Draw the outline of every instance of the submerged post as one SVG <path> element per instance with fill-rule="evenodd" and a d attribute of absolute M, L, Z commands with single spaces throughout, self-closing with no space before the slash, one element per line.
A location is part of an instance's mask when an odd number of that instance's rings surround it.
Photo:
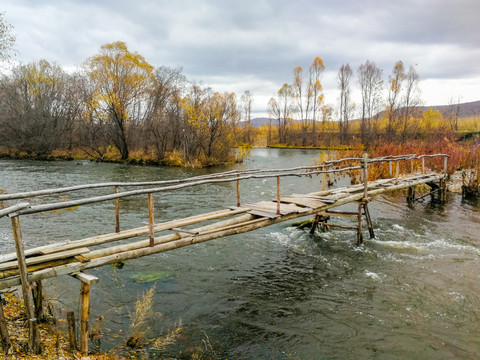
<path fill-rule="evenodd" d="M 120 228 L 119 211 L 119 198 L 117 198 L 114 200 L 115 210 L 115 232 L 118 233 L 120 232 Z M 119 193 L 119 187 L 120 186 L 116 185 L 114 191 L 115 195 Z"/>
<path fill-rule="evenodd" d="M 236 186 L 237 202 L 237 207 L 240 207 L 240 195 L 239 180 L 237 179 L 236 182 Z M 240 176 L 238 175 L 237 175 L 237 178 Z"/>
<path fill-rule="evenodd" d="M 368 197 L 368 154 L 365 152 L 364 151 L 363 158 L 363 171 L 364 189 L 364 199 L 365 201 Z"/>
<path fill-rule="evenodd" d="M 277 176 L 277 210 L 276 214 L 279 215 L 280 215 L 280 176 Z"/>
<path fill-rule="evenodd" d="M 148 193 L 148 199 L 149 219 L 149 243 L 150 247 L 154 246 L 154 200 L 153 195 L 152 193 Z"/>

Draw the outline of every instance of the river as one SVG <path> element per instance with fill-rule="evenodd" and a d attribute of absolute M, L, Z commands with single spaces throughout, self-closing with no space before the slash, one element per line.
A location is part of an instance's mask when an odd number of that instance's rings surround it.
<path fill-rule="evenodd" d="M 102 329 L 102 349 L 114 348 L 126 340 L 136 301 L 155 284 L 153 307 L 155 314 L 147 319 L 148 331 L 145 338 L 152 339 L 167 334 L 170 327 L 181 324 L 182 332 L 175 342 L 161 351 L 150 351 L 149 358 L 191 358 L 195 352 L 204 358 L 233 359 L 476 359 L 480 350 L 479 322 L 480 312 L 480 204 L 463 202 L 459 196 L 450 193 L 447 204 L 431 204 L 427 200 L 408 207 L 402 194 L 377 197 L 369 206 L 377 238 L 369 240 L 366 232 L 364 246 L 355 245 L 356 238 L 354 230 L 337 230 L 311 235 L 292 226 L 290 222 L 130 261 L 121 269 L 109 266 L 89 271 L 101 280 L 91 287 L 91 326 Z M 12 192 L 96 182 L 157 180 L 186 177 L 239 168 L 284 168 L 310 164 L 319 159 L 319 150 L 254 149 L 244 164 L 214 169 L 189 169 L 136 166 L 87 162 L 45 162 L 0 160 L 0 188 Z M 113 204 L 102 203 L 77 209 L 21 217 L 25 248 L 52 242 L 77 239 L 114 230 Z M 220 209 L 235 205 L 235 183 L 212 186 L 203 186 L 155 196 L 156 222 Z M 46 281 L 47 294 L 62 318 L 68 309 L 78 311 L 79 282 L 65 276 Z M 121 200 L 121 225 L 123 229 L 139 226 L 148 220 L 146 197 Z M 242 202 L 275 198 L 275 179 L 241 183 Z M 320 177 L 282 180 L 282 194 L 310 192 L 319 189 Z M 0 221 L 0 245 L 5 253 L 14 249 L 9 219 L 3 217 Z M 80 197 L 82 192 L 30 200 L 36 203 Z M 347 179 L 339 179 L 333 186 L 346 185 Z M 344 219 L 337 222 L 353 225 L 353 220 Z"/>

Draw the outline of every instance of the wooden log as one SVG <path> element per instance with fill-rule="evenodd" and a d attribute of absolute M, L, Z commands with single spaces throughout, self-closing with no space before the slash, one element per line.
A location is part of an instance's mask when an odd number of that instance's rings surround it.
<path fill-rule="evenodd" d="M 70 258 L 68 259 L 64 259 L 51 261 L 34 265 L 27 266 L 27 273 L 29 273 L 43 269 L 49 267 L 53 267 L 66 264 L 77 261 L 75 258 Z M 0 279 L 2 279 L 14 276 L 19 276 L 19 271 L 18 267 L 13 269 L 8 270 L 0 271 Z"/>
<path fill-rule="evenodd" d="M 26 255 L 48 254 L 77 248 L 102 244 L 139 236 L 147 234 L 149 230 L 148 227 L 141 227 L 123 231 L 119 233 L 115 233 L 100 235 L 80 240 L 70 241 L 60 243 L 52 244 L 25 250 Z M 234 210 L 228 209 L 197 215 L 183 219 L 166 222 L 156 225 L 154 229 L 157 232 L 170 229 L 177 226 L 184 226 L 231 216 L 247 212 L 248 208 Z M 16 259 L 16 252 L 0 256 L 0 263 Z"/>
<path fill-rule="evenodd" d="M 69 336 L 70 350 L 73 351 L 77 351 L 78 347 L 77 346 L 76 331 L 75 316 L 73 311 L 69 311 L 71 312 L 67 312 L 67 323 Z"/>
<path fill-rule="evenodd" d="M 327 211 L 323 212 L 320 212 L 316 214 L 328 217 L 332 216 L 337 217 L 353 218 L 357 218 L 357 212 L 353 212 L 335 211 Z"/>
<path fill-rule="evenodd" d="M 35 317 L 33 306 L 33 302 L 30 283 L 28 282 L 27 275 L 27 268 L 24 253 L 24 248 L 19 218 L 18 216 L 11 217 L 11 220 L 17 255 L 19 269 L 25 308 L 27 319 L 29 326 L 29 335 L 28 344 L 29 350 L 34 354 L 41 354 L 41 349 L 38 331 L 37 320 Z"/>
<path fill-rule="evenodd" d="M 4 314 L 3 303 L 4 299 L 2 293 L 0 296 L 0 341 L 2 348 L 4 354 L 6 355 L 11 345 L 9 335 L 7 324 Z"/>
<path fill-rule="evenodd" d="M 27 266 L 51 261 L 60 259 L 64 259 L 75 256 L 80 254 L 87 253 L 90 251 L 88 248 L 78 248 L 80 249 L 75 249 L 62 252 L 55 253 L 47 255 L 32 257 L 24 259 Z M 10 269 L 18 268 L 18 261 L 13 261 L 0 264 L 0 272 Z"/>
<path fill-rule="evenodd" d="M 23 202 L 23 203 L 16 204 L 12 206 L 2 209 L 0 209 L 0 218 L 14 213 L 20 210 L 28 208 L 30 205 L 31 204 L 27 202 Z"/>
<path fill-rule="evenodd" d="M 113 247 L 92 251 L 84 255 L 84 260 L 90 260 L 115 254 L 121 252 L 130 251 L 143 248 L 150 245 L 148 240 L 142 240 L 133 243 L 118 245 Z M 191 230 L 190 232 L 199 233 L 221 228 L 234 224 L 240 223 L 251 220 L 255 216 L 248 214 L 240 215 L 234 218 Z M 154 238 L 155 245 L 162 244 L 188 237 L 190 235 L 186 233 L 176 233 Z"/>

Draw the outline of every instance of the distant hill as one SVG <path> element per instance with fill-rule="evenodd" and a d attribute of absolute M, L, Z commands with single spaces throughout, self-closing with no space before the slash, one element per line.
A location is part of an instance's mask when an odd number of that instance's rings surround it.
<path fill-rule="evenodd" d="M 458 112 L 458 117 L 462 118 L 480 116 L 480 99 L 479 101 L 469 102 L 451 105 L 441 105 L 418 107 L 422 112 L 427 111 L 431 109 L 440 111 L 444 117 L 449 116 Z M 265 117 L 259 117 L 251 120 L 251 127 L 258 128 L 264 125 L 269 125 L 270 119 Z M 276 119 L 271 119 L 271 125 L 277 125 Z"/>
<path fill-rule="evenodd" d="M 469 117 L 480 116 L 480 100 L 478 101 L 470 102 L 451 105 L 444 105 L 432 106 L 420 107 L 421 111 L 426 111 L 429 109 L 437 110 L 441 112 L 444 117 L 449 116 L 458 112 L 458 117 L 462 118 Z"/>

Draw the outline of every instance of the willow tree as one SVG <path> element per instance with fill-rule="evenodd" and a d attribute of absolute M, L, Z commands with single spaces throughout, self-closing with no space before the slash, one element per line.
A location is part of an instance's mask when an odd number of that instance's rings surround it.
<path fill-rule="evenodd" d="M 87 60 L 86 65 L 89 76 L 92 83 L 93 91 L 89 106 L 90 111 L 96 121 L 111 124 L 111 140 L 120 152 L 122 160 L 128 159 L 129 155 L 128 129 L 131 124 L 142 123 L 149 114 L 148 100 L 155 87 L 154 67 L 149 64 L 142 56 L 135 52 L 130 52 L 124 42 L 118 41 L 101 46 L 99 54 Z"/>

